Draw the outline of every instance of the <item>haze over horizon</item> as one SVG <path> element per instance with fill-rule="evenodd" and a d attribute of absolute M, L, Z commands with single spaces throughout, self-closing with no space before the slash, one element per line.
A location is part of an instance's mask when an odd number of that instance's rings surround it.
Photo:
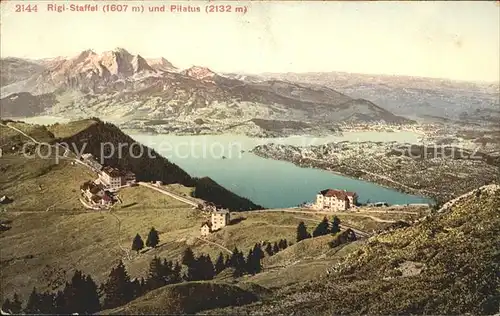
<path fill-rule="evenodd" d="M 500 19 L 498 6 L 490 2 L 312 2 L 307 3 L 287 2 L 244 2 L 249 7 L 247 14 L 163 13 L 118 13 L 112 14 L 67 12 L 63 13 L 45 12 L 45 2 L 32 1 L 40 7 L 37 13 L 13 13 L 13 6 L 20 1 L 1 3 L 1 56 L 37 59 L 64 56 L 72 57 L 87 49 L 92 49 L 98 53 L 120 47 L 146 58 L 164 57 L 180 69 L 194 65 L 207 67 L 215 71 L 254 74 L 268 72 L 341 72 L 438 78 L 465 81 L 500 82 Z M 184 1 L 175 4 L 203 6 L 206 2 Z M 143 1 L 138 4 L 171 4 L 175 2 Z M 133 1 L 126 2 L 133 6 Z"/>

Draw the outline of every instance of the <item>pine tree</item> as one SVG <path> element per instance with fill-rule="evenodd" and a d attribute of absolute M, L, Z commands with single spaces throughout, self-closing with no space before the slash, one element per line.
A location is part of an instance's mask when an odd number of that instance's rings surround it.
<path fill-rule="evenodd" d="M 91 314 L 100 310 L 100 303 L 99 299 L 98 288 L 96 284 L 89 275 L 85 276 L 81 271 L 76 270 L 70 282 L 66 284 L 64 290 L 57 293 L 54 298 L 55 304 L 55 308 L 58 313 L 68 313 Z"/>
<path fill-rule="evenodd" d="M 165 285 L 166 283 L 163 276 L 165 274 L 163 270 L 163 267 L 161 261 L 158 257 L 155 256 L 150 262 L 148 276 L 146 280 L 146 286 L 149 291 L 153 290 Z"/>
<path fill-rule="evenodd" d="M 260 273 L 262 269 L 262 267 L 261 260 L 265 257 L 264 253 L 261 248 L 261 245 L 256 243 L 253 249 L 253 272 L 256 273 Z"/>
<path fill-rule="evenodd" d="M 330 231 L 332 234 L 336 234 L 336 233 L 340 232 L 340 219 L 336 216 L 334 216 L 332 220 L 332 226 Z"/>
<path fill-rule="evenodd" d="M 138 234 L 136 234 L 135 238 L 133 240 L 132 246 L 132 250 L 137 251 L 137 253 L 144 248 L 144 243 L 140 235 Z"/>
<path fill-rule="evenodd" d="M 328 234 L 329 232 L 329 222 L 325 215 L 325 217 L 323 219 L 317 226 L 314 230 L 313 233 L 313 237 L 323 236 Z"/>
<path fill-rule="evenodd" d="M 60 290 L 56 293 L 54 301 L 55 307 L 55 313 L 58 314 L 70 314 L 70 313 L 66 308 L 66 302 L 64 294 L 64 291 Z"/>
<path fill-rule="evenodd" d="M 181 263 L 184 265 L 188 266 L 192 265 L 195 261 L 194 253 L 193 252 L 189 246 L 184 252 Z"/>
<path fill-rule="evenodd" d="M 288 247 L 288 243 L 286 239 L 280 239 L 279 243 L 278 244 L 279 249 L 282 250 L 286 249 Z"/>
<path fill-rule="evenodd" d="M 140 296 L 144 293 L 143 290 L 144 290 L 143 283 L 139 280 L 137 278 L 132 281 L 131 280 L 131 285 L 133 296 L 133 298 L 136 298 Z"/>
<path fill-rule="evenodd" d="M 187 270 L 185 275 L 184 278 L 187 281 L 193 281 L 200 280 L 199 274 L 200 276 L 199 269 L 199 263 L 197 258 L 196 258 L 188 265 L 187 266 Z"/>
<path fill-rule="evenodd" d="M 239 251 L 237 247 L 235 247 L 232 252 L 231 256 L 228 259 L 226 263 L 226 266 L 229 267 L 236 268 L 237 262 L 237 258 Z"/>
<path fill-rule="evenodd" d="M 85 308 L 82 313 L 89 314 L 93 314 L 101 309 L 100 302 L 97 285 L 89 274 L 85 278 L 83 289 L 84 299 L 83 298 Z"/>
<path fill-rule="evenodd" d="M 226 267 L 225 265 L 224 256 L 222 252 L 220 252 L 215 264 L 214 269 L 215 267 L 215 273 L 218 274 L 223 271 Z"/>
<path fill-rule="evenodd" d="M 248 255 L 247 254 L 246 267 L 246 271 L 250 274 L 255 274 L 255 257 L 252 249 L 250 249 Z"/>
<path fill-rule="evenodd" d="M 285 239 L 283 239 L 283 244 L 282 249 L 286 249 L 288 246 L 288 241 Z"/>
<path fill-rule="evenodd" d="M 234 276 L 238 277 L 244 274 L 246 267 L 245 259 L 243 253 L 239 251 L 237 247 L 235 247 L 230 258 L 228 260 L 226 266 L 234 268 L 235 270 L 233 274 Z"/>
<path fill-rule="evenodd" d="M 64 302 L 64 306 L 57 306 L 63 309 L 65 313 L 82 313 L 84 308 L 82 300 L 83 295 L 82 291 L 83 287 L 83 277 L 81 271 L 76 270 L 73 275 L 70 282 L 66 284 L 63 292 Z"/>
<path fill-rule="evenodd" d="M 1 310 L 10 314 L 14 313 L 12 311 L 12 303 L 7 297 L 6 299 L 2 305 L 1 309 L 3 309 Z"/>
<path fill-rule="evenodd" d="M 18 294 L 16 293 L 14 293 L 12 302 L 11 303 L 11 310 L 13 314 L 20 314 L 22 310 L 22 302 L 19 298 Z"/>
<path fill-rule="evenodd" d="M 273 253 L 275 254 L 279 252 L 280 250 L 279 246 L 277 242 L 276 241 L 273 245 Z"/>
<path fill-rule="evenodd" d="M 44 293 L 39 294 L 40 305 L 39 309 L 39 313 L 42 314 L 53 314 L 55 311 L 55 306 L 54 304 L 55 298 L 54 294 L 48 292 L 44 292 Z"/>
<path fill-rule="evenodd" d="M 237 252 L 235 258 L 235 271 L 234 275 L 236 276 L 240 276 L 243 275 L 246 269 L 246 264 L 244 256 L 242 252 L 238 251 Z"/>
<path fill-rule="evenodd" d="M 161 275 L 166 284 L 171 284 L 173 283 L 171 279 L 172 279 L 173 275 L 173 262 L 171 261 L 167 261 L 166 257 L 163 261 Z"/>
<path fill-rule="evenodd" d="M 104 308 L 112 308 L 120 306 L 125 304 L 130 301 L 133 297 L 133 292 L 131 291 L 131 287 L 130 278 L 124 266 L 122 261 L 120 260 L 119 264 L 110 272 L 108 279 L 104 287 L 104 292 L 105 296 L 104 303 Z"/>
<path fill-rule="evenodd" d="M 36 287 L 34 287 L 29 297 L 25 308 L 24 311 L 25 314 L 40 314 L 42 313 L 41 309 L 41 298 L 36 289 Z"/>
<path fill-rule="evenodd" d="M 272 256 L 274 254 L 273 249 L 270 243 L 267 243 L 265 250 L 265 252 L 266 252 L 268 256 Z"/>
<path fill-rule="evenodd" d="M 260 243 L 256 243 L 254 246 L 253 250 L 256 256 L 259 260 L 261 260 L 265 258 L 265 254 Z"/>
<path fill-rule="evenodd" d="M 304 222 L 302 220 L 297 227 L 297 234 L 296 241 L 298 242 L 305 239 L 309 238 L 312 236 L 307 232 L 307 228 Z"/>
<path fill-rule="evenodd" d="M 155 248 L 158 244 L 160 240 L 159 239 L 159 235 L 157 231 L 156 231 L 154 227 L 152 227 L 148 235 L 146 242 L 146 246 L 149 247 Z"/>
<path fill-rule="evenodd" d="M 182 268 L 180 264 L 177 262 L 176 262 L 173 268 L 172 275 L 172 282 L 173 284 L 182 282 L 182 278 L 181 273 Z"/>
<path fill-rule="evenodd" d="M 207 256 L 202 256 L 202 260 L 198 260 L 202 263 L 201 268 L 202 280 L 210 280 L 214 278 L 215 274 L 215 270 L 214 265 L 209 255 L 205 255 Z"/>

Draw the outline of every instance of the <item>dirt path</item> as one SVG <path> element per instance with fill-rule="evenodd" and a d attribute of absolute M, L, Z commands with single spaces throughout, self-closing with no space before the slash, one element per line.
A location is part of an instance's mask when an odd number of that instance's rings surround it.
<path fill-rule="evenodd" d="M 76 158 L 68 157 L 71 152 L 69 149 L 56 142 L 54 145 L 50 145 L 56 147 L 61 148 L 64 150 L 63 155 L 62 157 L 57 157 L 57 159 L 63 158 L 64 159 L 69 159 L 77 163 L 85 166 L 89 168 L 91 167 L 87 165 L 78 159 Z M 39 145 L 43 144 L 31 136 L 27 134 L 21 130 L 15 127 L 6 124 L 0 123 L 0 125 L 8 128 L 15 131 L 20 134 L 24 136 L 30 140 L 34 143 Z"/>
<path fill-rule="evenodd" d="M 210 241 L 206 239 L 199 237 L 195 237 L 198 239 L 202 241 L 216 246 L 222 249 L 230 254 L 233 254 L 233 252 L 224 246 L 218 243 Z"/>
<path fill-rule="evenodd" d="M 153 186 L 153 185 L 143 182 L 138 182 L 139 185 L 144 186 L 157 191 L 165 195 L 167 195 L 173 198 L 190 205 L 196 207 L 198 206 L 198 203 L 195 202 L 185 198 L 161 188 Z"/>
<path fill-rule="evenodd" d="M 296 213 L 300 214 L 323 215 L 341 215 L 352 216 L 367 217 L 377 222 L 388 223 L 394 223 L 394 220 L 388 220 L 377 217 L 372 215 L 355 213 L 356 212 L 327 212 L 315 211 L 313 210 L 309 211 L 294 209 L 268 209 L 266 210 L 262 210 L 250 211 L 253 212 L 275 212 Z M 394 213 L 409 213 L 415 215 L 419 214 L 415 212 L 394 211 Z M 368 212 L 378 212 L 376 211 L 365 211 Z M 381 214 L 386 212 L 380 211 Z M 391 210 L 387 212 L 392 212 Z"/>

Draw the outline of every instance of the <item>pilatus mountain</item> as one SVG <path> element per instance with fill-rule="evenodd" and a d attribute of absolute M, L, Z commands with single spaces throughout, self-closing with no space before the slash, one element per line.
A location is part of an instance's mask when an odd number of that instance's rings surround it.
<path fill-rule="evenodd" d="M 87 50 L 72 58 L 59 58 L 40 60 L 29 60 L 10 58 L 2 60 L 1 105 L 3 117 L 22 117 L 46 114 L 72 118 L 101 117 L 119 124 L 124 128 L 148 130 L 166 133 L 194 133 L 241 132 L 254 135 L 282 135 L 288 131 L 296 132 L 327 131 L 336 130 L 338 124 L 348 122 L 380 122 L 401 124 L 413 122 L 403 117 L 397 116 L 367 100 L 353 98 L 321 85 L 269 79 L 252 81 L 216 73 L 208 68 L 195 66 L 181 71 L 164 58 L 148 59 L 129 53 L 126 49 L 119 48 L 100 54 Z"/>

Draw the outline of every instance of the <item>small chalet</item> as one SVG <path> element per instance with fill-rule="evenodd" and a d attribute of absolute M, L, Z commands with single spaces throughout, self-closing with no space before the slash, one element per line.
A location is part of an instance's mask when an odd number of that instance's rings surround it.
<path fill-rule="evenodd" d="M 83 195 L 89 200 L 91 200 L 93 196 L 98 196 L 100 199 L 104 194 L 104 187 L 95 183 L 91 181 L 86 181 L 88 182 L 83 183 L 80 188 Z"/>
<path fill-rule="evenodd" d="M 212 225 L 210 221 L 205 221 L 201 226 L 201 236 L 206 236 L 210 234 L 212 230 Z"/>
<path fill-rule="evenodd" d="M 316 202 L 313 206 L 314 209 L 318 210 L 339 211 L 343 211 L 349 209 L 355 205 L 356 205 L 358 196 L 355 192 L 351 192 L 344 190 L 327 189 L 319 192 L 316 197 Z"/>
<path fill-rule="evenodd" d="M 204 222 L 201 227 L 201 236 L 205 236 L 226 226 L 229 225 L 230 219 L 230 212 L 227 210 L 216 210 L 211 212 L 211 217 L 210 221 Z"/>
<path fill-rule="evenodd" d="M 95 183 L 91 181 L 88 181 L 82 184 L 80 188 L 83 196 L 92 204 L 96 205 L 96 204 L 100 205 L 105 206 L 111 205 L 113 202 L 113 198 L 109 192 L 105 191 L 103 186 Z"/>

